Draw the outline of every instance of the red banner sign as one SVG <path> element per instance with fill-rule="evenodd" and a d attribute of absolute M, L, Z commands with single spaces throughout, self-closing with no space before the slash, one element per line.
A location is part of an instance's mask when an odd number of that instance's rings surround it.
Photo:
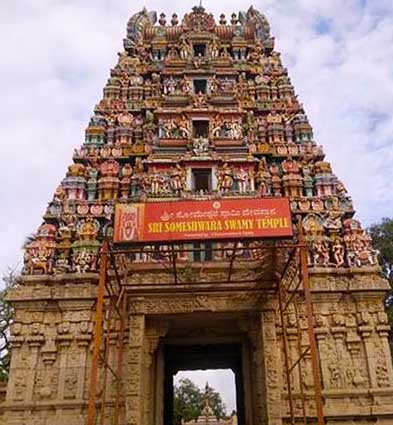
<path fill-rule="evenodd" d="M 225 200 L 161 202 L 126 204 L 116 204 L 114 242 L 158 242 L 248 238 L 271 237 L 285 237 L 292 236 L 292 229 L 289 202 L 288 198 L 265 198 L 261 199 L 235 199 Z"/>

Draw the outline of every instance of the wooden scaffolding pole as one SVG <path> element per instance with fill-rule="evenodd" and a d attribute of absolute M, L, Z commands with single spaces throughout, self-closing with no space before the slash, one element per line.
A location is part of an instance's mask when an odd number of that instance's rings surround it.
<path fill-rule="evenodd" d="M 305 242 L 301 218 L 299 216 L 298 221 L 298 230 L 300 250 L 300 271 L 305 300 L 305 305 L 308 328 L 313 380 L 315 395 L 317 422 L 318 425 L 325 425 L 323 406 L 322 389 L 319 356 L 314 327 L 314 315 L 308 268 L 307 259 L 308 249 Z"/>
<path fill-rule="evenodd" d="M 99 281 L 97 291 L 96 313 L 94 329 L 94 338 L 93 345 L 92 362 L 90 380 L 89 399 L 88 410 L 87 425 L 95 425 L 96 421 L 97 410 L 96 401 L 98 398 L 99 384 L 98 386 L 99 360 L 101 347 L 101 343 L 103 335 L 103 316 L 105 289 L 107 276 L 108 260 L 108 251 L 109 249 L 107 240 L 104 240 L 101 250 L 100 257 L 100 264 Z"/>

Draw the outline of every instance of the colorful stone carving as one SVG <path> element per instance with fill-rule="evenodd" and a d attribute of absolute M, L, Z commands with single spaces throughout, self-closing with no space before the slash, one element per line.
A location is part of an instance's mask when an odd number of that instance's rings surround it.
<path fill-rule="evenodd" d="M 180 196 L 182 191 L 186 189 L 186 179 L 185 170 L 179 165 L 181 164 L 176 164 L 176 166 L 171 169 L 170 172 L 170 177 L 169 186 L 172 192 L 178 196 Z"/>
<path fill-rule="evenodd" d="M 97 270 L 97 257 L 100 245 L 98 239 L 98 235 L 100 227 L 99 222 L 96 220 L 89 218 L 89 219 L 82 221 L 77 228 L 77 234 L 78 240 L 72 244 L 72 271 L 79 273 L 94 272 Z"/>
<path fill-rule="evenodd" d="M 226 163 L 224 163 L 222 167 L 222 168 L 217 171 L 217 188 L 220 193 L 225 194 L 229 193 L 233 188 L 234 182 L 233 169 Z"/>
<path fill-rule="evenodd" d="M 274 51 L 274 44 L 266 18 L 253 8 L 230 17 L 228 26 L 224 14 L 217 23 L 200 5 L 186 15 L 180 24 L 176 13 L 171 18 L 144 10 L 129 19 L 123 53 L 119 53 L 118 62 L 111 71 L 102 99 L 96 107 L 85 132 L 84 145 L 74 151 L 74 159 L 45 213 L 46 225 L 54 227 L 50 237 L 44 237 L 42 227 L 34 240 L 26 244 L 25 273 L 95 272 L 98 246 L 107 228 L 113 225 L 114 203 L 119 202 L 142 202 L 150 198 L 185 198 L 262 196 L 289 197 L 294 214 L 301 214 L 310 247 L 310 266 L 363 267 L 376 265 L 376 255 L 368 236 L 352 218 L 354 212 L 351 199 L 344 186 L 333 173 L 321 149 L 314 141 L 312 128 L 302 106 L 297 99 L 287 71 L 282 64 L 280 54 Z M 206 189 L 200 190 L 193 186 L 193 170 L 201 168 L 206 171 Z"/>
<path fill-rule="evenodd" d="M 29 274 L 52 274 L 53 268 L 56 244 L 55 240 L 57 228 L 51 224 L 42 224 L 38 229 L 37 233 L 33 240 L 29 242 L 25 245 L 24 269 L 24 273 Z"/>
<path fill-rule="evenodd" d="M 101 176 L 98 181 L 99 200 L 103 201 L 112 200 L 117 198 L 120 184 L 120 181 L 118 176 L 119 172 L 119 165 L 117 161 L 113 160 L 107 160 L 101 164 L 100 168 Z"/>

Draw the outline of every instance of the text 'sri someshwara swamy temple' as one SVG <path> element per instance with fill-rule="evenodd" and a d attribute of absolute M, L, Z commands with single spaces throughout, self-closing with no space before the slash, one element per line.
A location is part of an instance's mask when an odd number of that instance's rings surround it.
<path fill-rule="evenodd" d="M 389 328 L 382 300 L 388 285 L 381 277 L 369 236 L 354 217 L 354 207 L 343 183 L 336 177 L 313 136 L 313 131 L 274 45 L 267 19 L 254 8 L 216 20 L 200 5 L 180 19 L 175 13 L 171 18 L 144 10 L 129 19 L 124 46 L 86 130 L 84 144 L 74 151 L 73 161 L 44 213 L 43 223 L 25 247 L 25 263 L 20 284 L 9 296 L 16 313 L 11 332 L 12 360 L 5 402 L 0 404 L 2 425 L 171 425 L 173 421 L 173 376 L 180 370 L 228 368 L 235 372 L 238 425 L 326 424 L 343 425 L 393 424 L 393 370 L 387 337 Z"/>

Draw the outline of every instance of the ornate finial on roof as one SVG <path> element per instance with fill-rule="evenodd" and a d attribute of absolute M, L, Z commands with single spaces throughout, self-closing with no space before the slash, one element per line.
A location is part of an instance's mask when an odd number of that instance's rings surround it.
<path fill-rule="evenodd" d="M 254 25 L 256 32 L 257 37 L 263 40 L 266 40 L 270 38 L 270 26 L 266 18 L 262 13 L 257 10 L 252 6 L 251 6 L 245 15 L 243 11 L 238 15 L 241 16 L 241 20 L 244 19 L 248 23 Z"/>
<path fill-rule="evenodd" d="M 185 15 L 183 19 L 183 26 L 186 30 L 197 31 L 214 31 L 215 23 L 213 15 L 206 13 L 205 9 L 201 4 L 198 6 L 194 6 L 191 13 Z"/>
<path fill-rule="evenodd" d="M 163 13 L 161 13 L 160 16 L 159 23 L 161 26 L 165 26 L 166 24 L 166 15 Z"/>
<path fill-rule="evenodd" d="M 150 12 L 144 7 L 141 11 L 133 15 L 129 20 L 127 26 L 127 38 L 123 40 L 125 50 L 129 52 L 133 51 L 137 42 L 143 37 L 143 32 L 145 27 L 150 25 L 154 25 L 157 21 L 157 13 L 154 11 Z"/>
<path fill-rule="evenodd" d="M 195 6 L 192 8 L 193 12 L 198 13 L 203 13 L 205 12 L 205 8 L 202 5 L 202 0 L 201 0 L 199 6 Z"/>
<path fill-rule="evenodd" d="M 179 21 L 178 19 L 178 15 L 175 13 L 173 13 L 171 21 L 171 25 L 174 26 L 178 25 Z"/>
<path fill-rule="evenodd" d="M 222 13 L 220 16 L 220 22 L 219 20 L 220 25 L 226 25 L 227 21 L 226 22 L 225 14 Z"/>

